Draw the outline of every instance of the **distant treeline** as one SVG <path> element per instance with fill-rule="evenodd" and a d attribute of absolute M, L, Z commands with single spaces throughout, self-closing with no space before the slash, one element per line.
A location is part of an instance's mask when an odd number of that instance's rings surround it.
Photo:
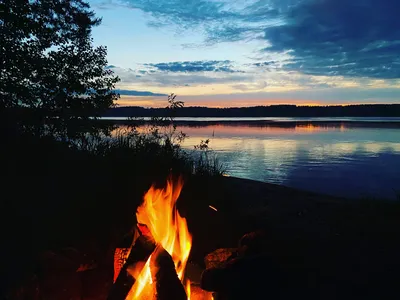
<path fill-rule="evenodd" d="M 371 105 L 324 106 L 307 106 L 285 105 L 260 106 L 248 107 L 222 108 L 194 107 L 185 107 L 178 109 L 174 112 L 176 117 L 400 117 L 400 104 L 375 104 Z M 108 110 L 104 117 L 141 117 L 164 116 L 170 115 L 168 109 L 164 108 L 148 108 L 132 106 L 128 107 L 119 107 Z"/>

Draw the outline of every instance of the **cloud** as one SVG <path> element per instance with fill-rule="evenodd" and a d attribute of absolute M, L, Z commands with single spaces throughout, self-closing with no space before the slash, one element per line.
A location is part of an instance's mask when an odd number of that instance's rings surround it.
<path fill-rule="evenodd" d="M 241 71 L 234 71 L 232 66 L 230 66 L 231 62 L 225 61 L 207 61 L 198 62 L 194 61 L 192 62 L 175 62 L 169 63 L 147 64 L 139 66 L 137 70 L 126 68 L 116 67 L 113 69 L 114 73 L 120 77 L 121 81 L 118 86 L 122 89 L 139 88 L 143 87 L 147 88 L 151 87 L 155 88 L 178 87 L 192 87 L 213 84 L 225 84 L 252 81 L 255 75 L 251 73 L 247 74 Z M 145 66 L 149 69 L 144 69 Z M 166 76 L 166 71 L 169 74 Z"/>
<path fill-rule="evenodd" d="M 183 1 L 179 0 L 166 0 L 162 1 L 156 0 L 124 0 L 119 2 L 129 7 L 141 10 L 151 15 L 155 18 L 150 24 L 154 26 L 163 26 L 167 24 L 178 24 L 185 27 L 202 24 L 205 22 L 215 21 L 216 17 L 221 17 L 224 19 L 234 19 L 237 15 L 236 13 L 223 9 L 226 5 L 226 1 L 192 0 L 187 0 Z"/>
<path fill-rule="evenodd" d="M 266 81 L 260 81 L 262 82 L 257 82 L 250 84 L 236 84 L 232 85 L 232 88 L 236 90 L 245 91 L 257 90 L 261 90 L 268 86 L 268 85 Z"/>
<path fill-rule="evenodd" d="M 119 5 L 134 9 L 139 9 L 146 13 L 152 17 L 148 24 L 154 27 L 171 26 L 176 26 L 176 31 L 181 34 L 183 29 L 199 27 L 208 34 L 207 43 L 211 44 L 219 40 L 218 34 L 222 35 L 226 30 L 226 39 L 232 39 L 235 35 L 238 37 L 233 40 L 238 40 L 246 36 L 250 35 L 254 36 L 252 32 L 258 28 L 264 28 L 272 22 L 276 22 L 279 17 L 279 12 L 283 9 L 280 1 L 274 0 L 201 0 L 119 0 Z M 286 0 L 281 2 L 284 3 L 290 3 L 292 0 Z M 213 33 L 218 33 L 214 37 Z M 264 25 L 264 27 L 259 27 L 260 25 Z"/>
<path fill-rule="evenodd" d="M 172 73 L 165 77 L 165 74 L 159 73 L 152 74 L 145 77 L 139 78 L 141 83 L 143 84 L 160 87 L 177 86 L 197 86 L 209 84 L 225 84 L 235 82 L 245 82 L 251 80 L 253 77 L 253 75 L 239 73 L 228 76 L 216 74 L 186 73 L 182 73 L 178 72 L 176 73 Z M 127 78 L 123 82 L 134 82 Z"/>
<path fill-rule="evenodd" d="M 364 89 L 370 96 L 372 91 L 390 89 L 393 97 L 400 95 L 400 80 L 382 80 L 363 78 L 349 78 L 342 76 L 320 76 L 306 75 L 296 71 L 283 71 L 275 68 L 273 72 L 268 68 L 272 67 L 277 68 L 274 61 L 267 61 L 253 66 L 253 63 L 242 65 L 243 69 L 247 68 L 246 72 L 240 73 L 210 72 L 169 72 L 154 70 L 154 73 L 148 72 L 143 73 L 143 65 L 138 65 L 136 69 L 116 67 L 113 70 L 121 79 L 117 86 L 118 89 L 122 90 L 121 94 L 136 96 L 148 96 L 165 95 L 173 92 L 182 95 L 203 95 L 222 94 L 227 95 L 264 92 L 267 93 L 280 93 L 285 94 L 288 92 L 319 90 L 323 94 L 329 90 L 346 89 L 351 88 Z M 140 91 L 153 91 L 151 92 L 138 92 Z"/>
<path fill-rule="evenodd" d="M 126 90 L 117 89 L 118 90 L 114 90 L 121 95 L 128 96 L 167 96 L 167 94 L 159 93 L 155 93 L 147 91 Z"/>
<path fill-rule="evenodd" d="M 296 90 L 290 91 L 268 92 L 257 92 L 239 93 L 227 95 L 199 95 L 182 97 L 182 100 L 189 102 L 192 101 L 202 101 L 208 105 L 214 102 L 219 106 L 222 102 L 220 101 L 233 102 L 246 102 L 246 105 L 252 102 L 260 103 L 260 101 L 276 101 L 276 103 L 307 103 L 307 101 L 322 104 L 335 104 L 378 103 L 382 103 L 382 99 L 386 103 L 398 103 L 400 94 L 399 89 L 393 88 L 387 88 L 367 89 L 356 87 L 352 88 L 318 89 Z"/>
<path fill-rule="evenodd" d="M 400 30 L 400 19 L 397 12 L 400 11 L 400 3 L 395 0 L 382 0 L 378 1 L 368 0 L 326 0 L 320 1 L 314 0 L 305 2 L 287 12 L 285 16 L 286 21 L 284 25 L 266 28 L 264 38 L 271 44 L 264 50 L 278 52 L 289 51 L 292 58 L 284 67 L 290 70 L 296 70 L 306 74 L 357 77 L 384 78 L 389 79 L 400 78 Z"/>
<path fill-rule="evenodd" d="M 177 30 L 196 27 L 205 33 L 204 44 L 244 41 L 253 39 L 265 41 L 264 53 L 285 53 L 290 55 L 290 59 L 283 61 L 280 67 L 285 70 L 293 70 L 311 75 L 317 75 L 376 78 L 389 79 L 400 78 L 400 29 L 400 19 L 398 15 L 400 4 L 399 0 L 244 0 L 240 1 L 216 0 L 124 0 L 119 2 L 128 7 L 141 10 L 152 17 L 150 26 L 175 26 Z M 164 65 L 159 65 L 159 69 L 168 69 L 180 72 L 190 72 L 191 66 L 194 70 L 201 69 L 200 65 L 188 65 L 186 70 L 179 71 L 183 65 L 171 63 Z M 228 72 L 235 69 L 228 67 L 224 70 Z"/>
<path fill-rule="evenodd" d="M 153 88 L 158 92 L 164 92 L 166 87 L 176 90 L 176 88 L 182 88 L 197 87 L 205 85 L 228 84 L 232 83 L 245 82 L 254 79 L 254 72 L 247 73 L 235 67 L 235 63 L 229 60 L 219 61 L 215 60 L 211 61 L 190 61 L 158 63 L 154 63 L 136 64 L 136 68 L 126 68 L 113 66 L 112 71 L 122 80 L 118 83 L 118 87 L 122 90 L 137 90 Z"/>
<path fill-rule="evenodd" d="M 276 65 L 277 62 L 275 61 L 264 61 L 266 62 L 253 63 L 250 65 L 257 67 L 267 67 Z"/>
<path fill-rule="evenodd" d="M 224 72 L 229 73 L 242 72 L 239 70 L 233 69 L 233 62 L 228 60 L 222 61 L 213 60 L 211 61 L 193 61 L 173 62 L 163 63 L 149 64 L 145 64 L 145 66 L 152 67 L 159 71 L 172 72 L 183 72 L 187 73 L 202 72 Z"/>

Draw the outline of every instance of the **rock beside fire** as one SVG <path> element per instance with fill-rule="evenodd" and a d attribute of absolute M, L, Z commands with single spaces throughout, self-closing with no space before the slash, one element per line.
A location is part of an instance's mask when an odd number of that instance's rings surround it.
<path fill-rule="evenodd" d="M 219 249 L 206 256 L 205 261 L 207 269 L 202 273 L 201 284 L 201 288 L 205 290 L 215 292 L 215 299 L 254 299 L 258 298 L 262 295 L 270 297 L 274 295 L 278 295 L 284 288 L 281 283 L 285 281 L 278 267 L 266 252 L 262 232 L 253 232 L 242 237 L 237 248 Z"/>
<path fill-rule="evenodd" d="M 241 256 L 257 255 L 261 253 L 265 253 L 268 249 L 266 244 L 265 233 L 262 231 L 255 231 L 257 232 L 252 232 L 245 234 L 241 239 L 240 238 L 238 251 Z"/>
<path fill-rule="evenodd" d="M 238 250 L 237 248 L 224 248 L 222 249 L 218 249 L 211 253 L 206 256 L 205 259 L 206 269 L 217 268 L 223 267 L 231 258 L 236 257 Z"/>

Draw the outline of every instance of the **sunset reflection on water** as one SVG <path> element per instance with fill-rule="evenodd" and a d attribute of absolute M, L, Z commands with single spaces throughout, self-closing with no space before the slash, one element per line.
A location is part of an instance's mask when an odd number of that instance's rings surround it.
<path fill-rule="evenodd" d="M 394 189 L 399 188 L 400 176 L 400 129 L 392 127 L 363 127 L 351 126 L 345 123 L 323 124 L 244 124 L 231 123 L 221 124 L 205 124 L 199 125 L 194 124 L 178 126 L 177 130 L 185 132 L 188 136 L 182 145 L 186 149 L 190 150 L 202 140 L 210 139 L 210 146 L 215 152 L 218 158 L 225 166 L 229 175 L 239 177 L 286 185 L 307 190 L 341 196 L 352 197 L 376 197 L 395 198 Z"/>

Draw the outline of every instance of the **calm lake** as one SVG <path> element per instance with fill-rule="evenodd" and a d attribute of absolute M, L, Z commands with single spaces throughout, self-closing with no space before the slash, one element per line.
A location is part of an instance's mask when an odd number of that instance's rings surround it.
<path fill-rule="evenodd" d="M 183 123 L 177 127 L 188 135 L 182 147 L 191 149 L 202 140 L 210 139 L 210 146 L 215 152 L 220 162 L 224 164 L 228 175 L 279 184 L 306 190 L 340 196 L 396 199 L 396 191 L 400 195 L 400 118 L 260 118 L 177 118 Z"/>

